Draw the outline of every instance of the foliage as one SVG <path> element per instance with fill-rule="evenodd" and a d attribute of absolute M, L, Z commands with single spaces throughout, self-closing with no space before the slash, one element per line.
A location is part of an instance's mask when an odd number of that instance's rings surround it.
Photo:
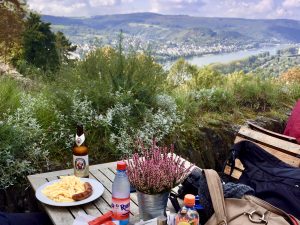
<path fill-rule="evenodd" d="M 287 83 L 275 78 L 262 77 L 258 74 L 247 74 L 240 72 L 225 75 L 215 70 L 211 67 L 197 68 L 181 60 L 171 71 L 164 71 L 161 65 L 155 62 L 154 58 L 147 54 L 133 51 L 125 54 L 121 45 L 119 48 L 103 47 L 91 52 L 83 61 L 62 63 L 59 70 L 51 73 L 52 79 L 39 79 L 34 87 L 24 89 L 20 84 L 8 79 L 1 79 L 0 86 L 0 107 L 1 116 L 0 136 L 3 141 L 0 150 L 3 156 L 0 161 L 0 165 L 7 176 L 3 175 L 1 182 L 2 188 L 24 181 L 24 176 L 37 171 L 46 171 L 50 169 L 71 167 L 71 148 L 74 140 L 75 126 L 79 121 L 84 125 L 88 142 L 91 163 L 97 163 L 115 160 L 126 154 L 130 155 L 135 147 L 135 140 L 140 139 L 150 146 L 154 136 L 161 144 L 176 143 L 176 151 L 186 152 L 191 147 L 198 150 L 202 160 L 214 166 L 213 153 L 206 152 L 206 147 L 201 147 L 206 140 L 201 136 L 202 129 L 211 126 L 222 126 L 223 122 L 230 123 L 242 123 L 247 118 L 265 113 L 269 115 L 283 113 L 285 104 L 292 104 L 300 95 L 300 86 L 298 82 Z M 23 71 L 37 77 L 43 77 L 46 72 L 33 66 L 29 66 L 27 61 L 19 61 Z M 191 79 L 175 85 L 168 78 L 187 70 Z M 220 138 L 224 134 L 220 130 Z"/>
<path fill-rule="evenodd" d="M 20 95 L 22 91 L 19 87 L 17 82 L 11 79 L 5 78 L 0 78 L 0 120 L 1 120 L 4 114 L 10 111 L 14 111 L 19 105 L 19 101 Z"/>
<path fill-rule="evenodd" d="M 217 86 L 222 85 L 223 81 L 224 81 L 224 77 L 222 74 L 215 70 L 210 67 L 205 67 L 203 68 L 198 70 L 191 81 L 191 87 L 195 89 L 208 88 L 212 88 L 213 86 Z"/>
<path fill-rule="evenodd" d="M 297 66 L 300 62 L 300 57 L 297 53 L 298 49 L 297 47 L 293 47 L 283 50 L 279 50 L 276 55 L 272 55 L 268 52 L 262 53 L 258 55 L 247 57 L 247 58 L 235 61 L 225 64 L 220 63 L 216 63 L 211 65 L 213 69 L 226 74 L 242 71 L 245 73 L 249 73 L 251 72 L 259 75 L 264 78 L 277 77 L 281 74 L 285 72 L 290 68 Z"/>
<path fill-rule="evenodd" d="M 60 63 L 58 53 L 56 50 L 55 41 L 55 34 L 51 31 L 50 27 L 50 23 L 45 23 L 41 21 L 41 17 L 37 14 L 31 12 L 25 22 L 25 29 L 23 35 L 22 34 L 23 40 L 23 54 L 22 58 L 29 63 L 33 65 L 38 68 L 40 68 L 45 71 L 48 70 L 54 71 L 58 69 Z"/>
<path fill-rule="evenodd" d="M 232 92 L 221 87 L 214 87 L 206 89 L 204 88 L 197 91 L 191 92 L 190 96 L 192 101 L 197 101 L 198 103 L 199 108 L 203 111 L 216 111 L 221 112 L 228 111 L 230 112 L 233 108 L 235 104 L 234 99 L 233 93 Z"/>
<path fill-rule="evenodd" d="M 300 80 L 300 67 L 294 67 L 290 69 L 289 70 L 282 74 L 281 74 L 279 78 L 284 82 L 291 82 L 289 83 L 298 82 L 299 84 Z"/>
<path fill-rule="evenodd" d="M 179 86 L 184 84 L 191 79 L 192 79 L 192 75 L 195 74 L 196 70 L 197 70 L 196 67 L 191 65 L 184 60 L 184 58 L 179 58 L 172 66 L 168 74 L 168 82 L 173 86 Z"/>
<path fill-rule="evenodd" d="M 273 107 L 279 107 L 281 102 L 284 102 L 284 94 L 280 84 L 274 79 L 264 79 L 259 76 L 252 74 L 235 73 L 228 76 L 228 85 L 233 92 L 238 106 L 248 107 L 256 111 L 266 111 Z"/>
<path fill-rule="evenodd" d="M 43 104 L 42 107 L 47 107 L 45 102 L 41 101 L 43 99 L 35 99 L 28 95 L 22 95 L 20 102 L 20 106 L 13 114 L 7 114 L 1 122 L 0 120 L 0 135 L 2 143 L 0 149 L 1 159 L 0 161 L 2 170 L 1 171 L 1 176 L 0 189 L 4 188 L 17 183 L 22 184 L 25 175 L 44 170 L 48 168 L 49 162 L 48 156 L 49 154 L 47 147 L 49 145 L 49 141 L 46 137 L 46 133 L 40 126 L 34 115 L 36 113 L 35 108 Z"/>
<path fill-rule="evenodd" d="M 78 46 L 72 45 L 72 44 L 65 36 L 62 32 L 58 31 L 55 35 L 55 45 L 57 52 L 60 64 L 61 63 L 68 63 L 70 59 L 70 53 L 75 51 L 77 47 Z"/>
<path fill-rule="evenodd" d="M 21 43 L 21 35 L 24 29 L 24 22 L 23 20 L 25 16 L 25 10 L 24 5 L 22 5 L 21 1 L 17 0 L 5 0 L 0 2 L 0 58 L 3 58 L 5 63 L 9 60 L 13 59 L 13 58 L 17 57 L 20 51 Z"/>
<path fill-rule="evenodd" d="M 154 194 L 166 192 L 177 186 L 179 184 L 187 177 L 192 166 L 186 167 L 186 161 L 179 157 L 174 154 L 174 146 L 168 147 L 160 147 L 156 145 L 156 141 L 154 139 L 149 149 L 145 148 L 141 141 L 138 142 L 138 147 L 141 153 L 136 153 L 132 155 L 132 160 L 127 159 L 127 172 L 130 183 L 139 191 L 143 193 L 150 194 Z"/>

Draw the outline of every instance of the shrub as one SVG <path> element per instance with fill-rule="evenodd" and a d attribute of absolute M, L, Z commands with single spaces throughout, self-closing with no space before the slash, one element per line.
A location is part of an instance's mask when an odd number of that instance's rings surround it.
<path fill-rule="evenodd" d="M 273 79 L 264 79 L 260 77 L 253 74 L 234 73 L 228 76 L 227 80 L 227 84 L 233 91 L 237 104 L 242 107 L 246 107 L 256 111 L 264 111 L 268 110 L 272 107 L 277 106 L 279 102 L 278 99 L 281 99 L 282 91 L 281 86 Z"/>
<path fill-rule="evenodd" d="M 294 82 L 289 84 L 284 84 L 282 87 L 286 94 L 285 95 L 287 99 L 285 102 L 291 104 L 289 105 L 294 105 L 296 100 L 299 100 L 300 98 L 300 84 L 298 82 Z"/>
<path fill-rule="evenodd" d="M 155 101 L 154 96 L 162 90 L 162 85 L 165 79 L 165 75 L 161 66 L 155 62 L 151 56 L 139 53 L 131 53 L 127 55 L 110 48 L 101 48 L 91 53 L 83 62 L 78 64 L 78 69 L 75 76 L 74 82 L 72 86 L 76 85 L 76 89 L 84 89 L 86 94 L 91 98 L 95 99 L 95 97 L 102 101 L 102 100 L 106 101 L 100 96 L 108 97 L 108 93 L 114 93 L 117 91 L 131 91 L 134 97 L 144 103 L 150 105 Z M 98 93 L 94 93 L 97 87 Z"/>
<path fill-rule="evenodd" d="M 197 67 L 192 65 L 191 65 L 182 58 L 181 58 L 175 62 L 171 67 L 168 74 L 167 80 L 169 84 L 170 85 L 175 87 L 180 86 L 187 83 L 190 79 L 191 80 L 195 73 L 196 75 L 197 71 Z"/>
<path fill-rule="evenodd" d="M 284 73 L 280 75 L 279 79 L 283 81 L 284 82 L 291 83 L 298 82 L 299 84 L 300 80 L 300 67 L 294 67 L 290 69 Z"/>
<path fill-rule="evenodd" d="M 3 114 L 9 111 L 13 111 L 19 106 L 20 102 L 20 95 L 22 91 L 19 87 L 16 81 L 13 80 L 8 78 L 0 78 L 0 119 L 2 118 Z"/>
<path fill-rule="evenodd" d="M 213 87 L 209 89 L 201 89 L 198 91 L 191 92 L 190 96 L 192 100 L 196 101 L 199 105 L 200 110 L 205 111 L 218 111 L 220 112 L 231 111 L 235 104 L 234 103 L 234 98 L 233 93 L 223 88 L 219 87 Z"/>
<path fill-rule="evenodd" d="M 206 67 L 199 69 L 199 70 L 197 74 L 195 74 L 195 75 L 191 81 L 191 87 L 195 89 L 210 88 L 211 88 L 214 86 L 220 86 L 223 84 L 225 77 L 225 76 L 210 67 Z"/>
<path fill-rule="evenodd" d="M 30 139 L 26 138 L 20 130 L 15 129 L 11 126 L 5 125 L 2 121 L 0 124 L 0 136 L 1 142 L 0 153 L 1 155 L 0 160 L 0 164 L 1 168 L 0 173 L 1 178 L 0 181 L 0 189 L 4 189 L 10 186 L 18 183 L 19 184 L 24 182 L 24 176 L 31 173 L 36 172 L 35 168 L 27 158 L 31 156 L 28 151 L 24 152 L 24 148 L 30 144 Z"/>
<path fill-rule="evenodd" d="M 29 95 L 23 95 L 20 102 L 20 106 L 14 113 L 5 115 L 3 120 L 0 125 L 0 134 L 2 142 L 0 150 L 1 152 L 1 165 L 3 176 L 1 176 L 1 188 L 5 188 L 16 183 L 22 183 L 25 175 L 35 172 L 44 170 L 49 168 L 49 152 L 47 148 L 51 142 L 35 117 L 35 106 L 39 101 L 39 100 Z"/>
<path fill-rule="evenodd" d="M 125 153 L 130 154 L 135 142 L 139 138 L 143 138 L 149 145 L 155 135 L 160 141 L 173 131 L 177 125 L 181 122 L 182 118 L 178 113 L 175 101 L 170 96 L 164 95 L 159 95 L 156 99 L 156 108 L 146 108 L 143 114 L 143 118 L 142 120 L 134 114 L 133 109 L 137 107 L 136 104 L 139 104 L 139 101 L 135 101 L 135 104 L 125 104 L 120 102 L 109 108 L 105 114 L 101 114 L 97 116 L 97 119 L 102 126 L 109 130 L 110 135 L 109 138 L 110 144 L 115 145 L 115 150 L 119 153 Z"/>

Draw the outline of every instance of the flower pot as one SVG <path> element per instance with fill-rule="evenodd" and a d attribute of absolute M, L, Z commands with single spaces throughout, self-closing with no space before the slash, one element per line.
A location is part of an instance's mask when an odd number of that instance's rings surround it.
<path fill-rule="evenodd" d="M 166 208 L 168 200 L 169 192 L 166 192 L 158 194 L 147 194 L 137 191 L 139 210 L 140 219 L 144 221 L 152 219 L 162 215 L 166 216 Z"/>

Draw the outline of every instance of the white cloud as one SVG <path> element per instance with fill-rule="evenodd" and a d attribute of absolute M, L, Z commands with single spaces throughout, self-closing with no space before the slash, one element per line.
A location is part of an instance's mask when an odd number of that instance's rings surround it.
<path fill-rule="evenodd" d="M 116 0 L 89 0 L 89 3 L 92 7 L 111 6 L 115 5 L 119 2 Z"/>
<path fill-rule="evenodd" d="M 199 12 L 199 10 L 203 5 L 203 1 L 201 0 L 149 0 L 150 6 L 151 6 L 151 10 L 150 11 L 159 13 L 168 14 L 188 14 L 193 15 Z"/>
<path fill-rule="evenodd" d="M 300 7 L 300 0 L 284 0 L 283 5 L 282 3 L 283 7 L 287 8 L 291 8 Z"/>
<path fill-rule="evenodd" d="M 253 9 L 254 12 L 265 13 L 270 11 L 273 10 L 274 6 L 274 4 L 273 0 L 261 0 L 261 1 L 257 3 L 259 4 L 255 4 Z"/>
<path fill-rule="evenodd" d="M 86 6 L 87 6 L 85 2 L 79 0 L 76 1 L 72 0 L 50 1 L 42 3 L 40 0 L 29 0 L 28 3 L 31 9 L 38 11 L 39 13 L 51 15 L 66 16 L 72 16 L 76 15 L 79 11 L 84 12 L 86 12 Z"/>
<path fill-rule="evenodd" d="M 181 14 L 197 16 L 222 17 L 260 18 L 285 18 L 300 19 L 300 0 L 28 0 L 29 7 L 43 14 L 46 14 L 62 16 L 91 16 L 107 14 L 113 14 L 139 12 L 154 12 L 164 14 Z"/>
<path fill-rule="evenodd" d="M 300 19 L 300 9 L 298 8 L 300 0 L 239 0 L 205 0 L 205 5 L 201 8 L 200 12 L 202 16 L 207 16 L 230 17 L 250 18 L 257 19 L 275 19 L 279 18 Z"/>

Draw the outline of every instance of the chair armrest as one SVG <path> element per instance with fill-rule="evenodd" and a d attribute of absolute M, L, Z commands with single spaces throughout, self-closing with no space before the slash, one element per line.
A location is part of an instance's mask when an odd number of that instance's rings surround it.
<path fill-rule="evenodd" d="M 247 122 L 248 126 L 253 130 L 255 130 L 268 135 L 272 136 L 276 138 L 278 138 L 282 140 L 288 141 L 289 142 L 298 144 L 297 140 L 296 138 L 284 135 L 274 132 L 271 131 L 261 127 L 253 123 L 249 122 Z"/>

